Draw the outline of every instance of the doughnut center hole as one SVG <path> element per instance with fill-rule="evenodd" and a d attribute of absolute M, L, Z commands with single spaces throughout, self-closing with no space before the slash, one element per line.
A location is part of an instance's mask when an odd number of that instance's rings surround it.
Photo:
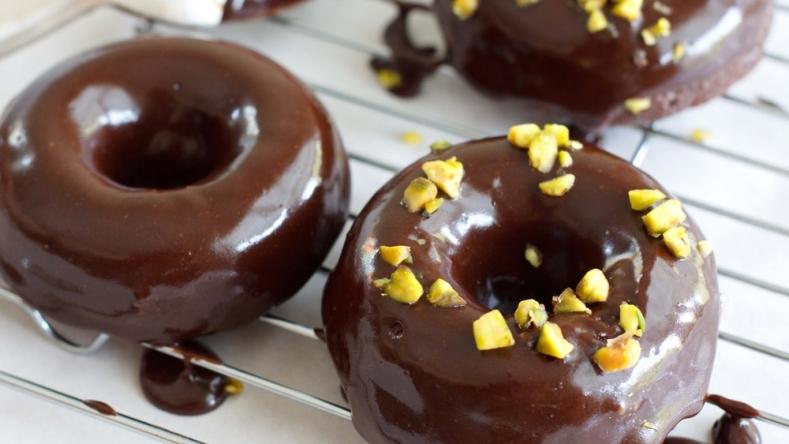
<path fill-rule="evenodd" d="M 519 302 L 525 299 L 535 299 L 551 310 L 551 298 L 567 288 L 574 288 L 588 270 L 603 267 L 605 260 L 602 247 L 584 239 L 572 230 L 556 227 L 512 226 L 494 228 L 472 234 L 464 242 L 464 249 L 470 249 L 453 259 L 453 275 L 460 278 L 461 284 L 472 294 L 473 302 L 488 309 L 498 309 L 505 315 L 513 314 Z M 542 264 L 536 269 L 525 259 L 524 254 L 527 244 L 535 245 L 542 254 Z"/>
<path fill-rule="evenodd" d="M 182 97 L 179 101 L 169 93 L 152 94 L 145 106 L 134 108 L 123 103 L 124 107 L 103 107 L 99 115 L 91 119 L 93 126 L 86 127 L 84 122 L 79 122 L 83 135 L 89 129 L 83 140 L 83 146 L 87 154 L 87 160 L 98 174 L 121 186 L 136 189 L 165 190 L 181 188 L 209 181 L 227 168 L 242 150 L 243 129 L 235 122 L 231 113 L 218 110 L 206 110 Z"/>

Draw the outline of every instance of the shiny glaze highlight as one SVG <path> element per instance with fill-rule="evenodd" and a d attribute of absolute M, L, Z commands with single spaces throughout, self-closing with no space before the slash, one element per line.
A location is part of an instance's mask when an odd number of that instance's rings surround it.
<path fill-rule="evenodd" d="M 697 413 L 703 405 L 716 346 L 719 304 L 714 258 L 703 259 L 697 254 L 685 261 L 676 260 L 659 240 L 648 236 L 638 214 L 630 209 L 626 192 L 633 188 L 661 188 L 654 180 L 621 159 L 590 145 L 573 154 L 575 164 L 568 170 L 577 176 L 575 187 L 561 199 L 541 195 L 536 184 L 550 177 L 530 169 L 525 151 L 513 148 L 503 137 L 470 142 L 424 158 L 395 176 L 370 200 L 349 234 L 341 258 L 325 289 L 323 311 L 327 342 L 352 409 L 354 426 L 371 443 L 591 442 L 624 443 L 661 442 L 679 420 Z M 576 348 L 564 362 L 543 356 L 534 350 L 538 330 L 519 331 L 513 322 L 513 308 L 518 301 L 533 296 L 550 307 L 549 298 L 567 287 L 573 287 L 589 268 L 602 267 L 613 287 L 607 302 L 590 306 L 593 315 L 551 315 Z M 410 307 L 385 298 L 372 284 L 372 279 L 389 276 L 393 268 L 376 256 L 378 245 L 410 245 L 414 269 L 426 289 L 438 276 L 448 281 L 469 303 L 461 309 L 436 308 L 423 300 Z M 419 175 L 422 162 L 456 156 L 466 169 L 459 200 L 448 201 L 430 218 L 408 213 L 399 203 L 406 185 Z M 646 317 L 646 332 L 641 340 L 642 358 L 631 371 L 602 375 L 590 358 L 594 351 L 622 332 L 617 326 L 619 304 L 626 301 L 640 306 Z M 484 353 L 475 349 L 471 323 L 492 307 L 501 309 L 516 336 L 516 346 Z M 540 248 L 544 263 L 537 271 L 522 258 L 527 242 Z M 691 220 L 689 230 L 697 240 L 704 238 Z"/>
<path fill-rule="evenodd" d="M 283 9 L 299 3 L 305 0 L 226 0 L 223 20 L 231 20 L 257 18 L 270 16 L 274 15 Z"/>
<path fill-rule="evenodd" d="M 340 141 L 322 107 L 302 84 L 271 60 L 233 44 L 178 38 L 151 38 L 103 47 L 65 62 L 38 79 L 16 99 L 0 122 L 0 262 L 3 276 L 17 294 L 55 320 L 133 340 L 170 343 L 230 328 L 249 321 L 296 292 L 321 262 L 342 227 L 347 212 L 349 184 L 347 161 Z"/>

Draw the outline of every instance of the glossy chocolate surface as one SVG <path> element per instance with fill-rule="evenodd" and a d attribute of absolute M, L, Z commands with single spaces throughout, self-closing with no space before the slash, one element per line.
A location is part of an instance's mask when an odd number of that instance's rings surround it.
<path fill-rule="evenodd" d="M 117 412 L 109 405 L 101 401 L 93 400 L 86 400 L 82 403 L 88 407 L 103 415 L 110 416 L 116 416 Z"/>
<path fill-rule="evenodd" d="M 656 0 L 644 0 L 643 19 L 632 23 L 608 13 L 608 20 L 614 31 L 591 33 L 586 28 L 587 14 L 574 0 L 544 0 L 527 7 L 520 7 L 513 1 L 480 1 L 477 11 L 468 19 L 462 21 L 452 11 L 452 0 L 435 0 L 433 9 L 440 23 L 447 48 L 446 63 L 453 65 L 466 79 L 485 92 L 498 96 L 516 96 L 525 98 L 524 115 L 530 117 L 536 114 L 549 121 L 559 120 L 592 130 L 608 124 L 652 120 L 702 102 L 722 93 L 728 86 L 747 72 L 761 57 L 761 45 L 768 31 L 772 8 L 770 0 L 660 0 L 672 12 L 666 16 L 655 8 Z M 404 84 L 393 91 L 406 96 L 417 92 L 422 78 L 434 68 L 426 48 L 415 48 L 408 40 L 405 28 L 401 26 L 412 7 L 401 5 L 401 15 L 386 31 L 385 38 L 392 51 L 391 67 L 403 72 Z M 670 37 L 660 38 L 656 46 L 646 46 L 640 34 L 642 29 L 653 24 L 664 15 L 671 21 L 672 31 Z M 650 109 L 636 116 L 625 109 L 624 100 L 634 97 L 650 97 L 653 103 Z M 678 63 L 673 60 L 673 50 L 676 43 L 686 44 L 686 56 Z M 382 67 L 385 63 L 379 59 L 374 66 Z"/>
<path fill-rule="evenodd" d="M 225 5 L 224 20 L 246 19 L 253 18 L 270 16 L 275 14 L 282 9 L 299 3 L 304 0 L 227 0 Z"/>
<path fill-rule="evenodd" d="M 3 276 L 17 294 L 49 316 L 63 323 L 93 329 L 132 340 L 171 343 L 236 326 L 249 321 L 296 292 L 319 265 L 341 229 L 347 212 L 349 185 L 347 163 L 341 143 L 322 107 L 305 87 L 281 67 L 257 53 L 232 44 L 180 38 L 150 38 L 100 48 L 61 64 L 39 79 L 18 96 L 0 123 L 0 260 Z"/>
<path fill-rule="evenodd" d="M 689 260 L 677 261 L 660 241 L 647 235 L 639 214 L 628 207 L 628 189 L 661 187 L 652 179 L 626 162 L 590 145 L 573 155 L 575 164 L 567 170 L 577 176 L 575 187 L 564 197 L 554 198 L 540 194 L 537 184 L 553 176 L 533 171 L 525 151 L 513 148 L 503 137 L 460 144 L 440 154 L 431 154 L 398 174 L 372 198 L 351 229 L 341 258 L 326 287 L 323 308 L 327 342 L 352 409 L 354 426 L 371 443 L 587 442 L 626 443 L 661 442 L 678 421 L 699 411 L 703 404 L 715 351 L 719 313 L 719 302 L 714 257 L 704 260 L 695 252 Z M 550 306 L 550 297 L 567 287 L 574 287 L 587 270 L 597 267 L 603 269 L 612 285 L 608 302 L 590 306 L 593 315 L 568 314 L 551 316 L 576 348 L 564 362 L 540 355 L 534 349 L 538 330 L 518 331 L 512 314 L 517 301 L 533 297 Z M 374 278 L 388 277 L 393 268 L 376 256 L 378 245 L 409 245 L 412 249 L 413 269 L 426 289 L 438 276 L 448 281 L 469 303 L 462 309 L 436 308 L 423 299 L 413 306 L 396 303 L 371 285 Z M 447 202 L 429 219 L 406 211 L 399 203 L 409 181 L 422 175 L 421 162 L 457 156 L 466 169 L 459 199 Z M 603 375 L 591 360 L 592 353 L 622 331 L 617 327 L 619 304 L 626 301 L 638 305 L 647 318 L 640 362 L 631 370 Z M 476 350 L 471 323 L 492 307 L 500 308 L 516 336 L 516 346 L 485 352 Z M 528 242 L 542 251 L 543 265 L 537 270 L 527 264 L 522 254 Z M 688 229 L 696 239 L 704 238 L 691 220 Z"/>
<path fill-rule="evenodd" d="M 190 342 L 179 346 L 186 359 L 178 359 L 148 348 L 144 351 L 139 375 L 142 388 L 147 399 L 156 406 L 166 411 L 181 415 L 196 415 L 209 412 L 220 406 L 229 395 L 227 388 L 231 380 L 225 376 L 195 365 L 191 361 L 197 358 L 219 363 L 219 357 L 206 347 L 198 343 Z"/>

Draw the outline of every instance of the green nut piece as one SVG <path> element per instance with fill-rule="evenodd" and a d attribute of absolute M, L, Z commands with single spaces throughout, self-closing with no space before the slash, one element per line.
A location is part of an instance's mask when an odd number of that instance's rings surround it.
<path fill-rule="evenodd" d="M 407 246 L 382 246 L 379 247 L 379 255 L 384 261 L 394 266 L 398 266 L 404 263 L 412 264 L 411 248 Z"/>
<path fill-rule="evenodd" d="M 510 347 L 515 344 L 515 340 L 505 319 L 499 310 L 492 310 L 479 318 L 473 322 L 473 333 L 477 349 L 481 351 Z"/>
<path fill-rule="evenodd" d="M 666 195 L 658 189 L 637 189 L 635 190 L 629 190 L 628 195 L 631 208 L 635 211 L 642 211 L 647 209 L 653 205 L 665 199 Z"/>
<path fill-rule="evenodd" d="M 533 123 L 528 123 L 524 124 L 516 125 L 510 128 L 508 134 L 508 141 L 514 146 L 519 148 L 528 149 L 531 142 L 537 135 L 541 133 L 541 130 L 539 126 Z"/>
<path fill-rule="evenodd" d="M 624 303 L 620 305 L 619 316 L 619 325 L 625 332 L 639 337 L 643 334 L 645 327 L 645 319 L 640 309 L 636 306 L 631 304 Z"/>
<path fill-rule="evenodd" d="M 439 139 L 441 140 L 437 140 L 430 145 L 431 150 L 436 151 L 442 151 L 447 149 L 451 147 L 452 145 L 449 141 L 444 139 Z"/>
<path fill-rule="evenodd" d="M 554 305 L 553 310 L 555 314 L 568 313 L 580 313 L 591 314 L 591 310 L 587 307 L 581 299 L 579 299 L 573 290 L 567 287 L 559 296 L 554 296 L 552 300 Z"/>
<path fill-rule="evenodd" d="M 391 274 L 390 281 L 384 288 L 384 293 L 392 299 L 398 302 L 411 305 L 415 303 L 420 299 L 424 292 L 423 288 L 411 269 L 406 266 L 400 266 Z"/>
<path fill-rule="evenodd" d="M 678 225 L 685 221 L 687 217 L 683 209 L 680 201 L 675 199 L 671 199 L 662 203 L 641 218 L 651 236 L 657 237 L 665 232 L 669 229 Z"/>
<path fill-rule="evenodd" d="M 572 174 L 566 174 L 550 180 L 538 183 L 539 188 L 543 194 L 553 197 L 560 197 L 565 195 L 574 186 L 575 180 L 575 176 Z"/>
<path fill-rule="evenodd" d="M 665 244 L 675 257 L 679 259 L 685 259 L 691 254 L 691 245 L 686 228 L 682 226 L 677 226 L 669 229 L 663 233 L 663 239 Z"/>
<path fill-rule="evenodd" d="M 612 340 L 609 340 L 607 346 L 598 349 L 593 356 L 594 361 L 604 373 L 609 373 L 622 371 L 633 367 L 640 360 L 641 350 L 639 342 L 633 339 L 631 335 L 626 333 Z"/>
<path fill-rule="evenodd" d="M 444 203 L 444 198 L 436 198 L 426 202 L 424 207 L 424 211 L 427 215 L 431 215 L 437 211 Z"/>
<path fill-rule="evenodd" d="M 429 180 L 421 177 L 413 180 L 407 187 L 404 192 L 402 202 L 411 213 L 416 213 L 422 211 L 426 204 L 437 197 L 438 191 L 436 185 Z"/>
<path fill-rule="evenodd" d="M 702 256 L 703 258 L 707 258 L 713 251 L 713 247 L 710 241 L 706 240 L 702 240 L 697 243 L 697 248 L 699 252 Z"/>
<path fill-rule="evenodd" d="M 607 301 L 610 285 L 603 271 L 599 269 L 592 269 L 586 273 L 576 287 L 576 293 L 581 300 L 586 303 L 595 303 Z"/>
<path fill-rule="evenodd" d="M 557 142 L 560 147 L 569 147 L 570 141 L 570 131 L 568 127 L 564 125 L 558 124 L 545 124 L 543 131 L 548 134 L 553 135 Z"/>
<path fill-rule="evenodd" d="M 568 168 L 572 166 L 573 164 L 573 160 L 572 156 L 569 152 L 565 151 L 560 151 L 558 154 L 558 158 L 560 167 L 564 168 Z"/>
<path fill-rule="evenodd" d="M 561 329 L 557 324 L 551 322 L 547 322 L 540 328 L 540 335 L 537 344 L 537 351 L 542 354 L 554 357 L 559 359 L 563 359 L 575 348 L 572 344 L 564 338 Z"/>
<path fill-rule="evenodd" d="M 449 283 L 444 280 L 439 278 L 430 287 L 427 297 L 429 302 L 434 305 L 441 307 L 446 307 L 450 308 L 463 307 L 468 303 L 461 297 L 457 291 L 453 289 Z"/>
<path fill-rule="evenodd" d="M 532 325 L 538 328 L 542 327 L 548 319 L 548 315 L 544 305 L 533 299 L 520 301 L 514 315 L 517 324 L 521 329 L 525 329 Z"/>
<path fill-rule="evenodd" d="M 459 196 L 460 185 L 464 174 L 464 169 L 462 163 L 458 161 L 456 157 L 452 157 L 446 161 L 441 160 L 425 162 L 421 167 L 428 179 L 436 185 L 440 189 L 446 193 L 450 198 L 454 199 Z"/>
<path fill-rule="evenodd" d="M 527 244 L 524 255 L 526 260 L 535 268 L 539 268 L 542 263 L 542 255 L 538 248 L 533 245 Z"/>
<path fill-rule="evenodd" d="M 530 164 L 534 169 L 543 173 L 547 173 L 552 170 L 556 161 L 558 154 L 558 142 L 555 135 L 545 132 L 541 132 L 530 142 L 528 153 Z"/>

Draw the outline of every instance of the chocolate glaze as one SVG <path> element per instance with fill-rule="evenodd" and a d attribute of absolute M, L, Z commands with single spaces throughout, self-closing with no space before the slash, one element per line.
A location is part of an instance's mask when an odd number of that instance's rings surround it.
<path fill-rule="evenodd" d="M 192 342 L 179 345 L 178 349 L 184 354 L 184 359 L 175 358 L 151 349 L 146 349 L 143 353 L 140 374 L 140 380 L 143 391 L 147 399 L 156 406 L 166 411 L 181 415 L 195 415 L 207 413 L 219 407 L 228 396 L 227 387 L 230 382 L 228 377 L 192 364 L 194 359 L 201 359 L 216 363 L 221 363 L 219 357 L 208 348 L 198 343 Z"/>
<path fill-rule="evenodd" d="M 171 343 L 233 327 L 249 321 L 296 292 L 320 264 L 342 227 L 347 213 L 349 186 L 347 161 L 339 139 L 322 107 L 305 87 L 281 67 L 257 53 L 232 44 L 181 38 L 152 38 L 107 46 L 71 59 L 48 72 L 19 95 L 0 122 L 0 260 L 2 273 L 16 293 L 50 317 L 67 324 L 101 331 L 132 340 Z"/>
<path fill-rule="evenodd" d="M 674 259 L 660 240 L 648 236 L 638 214 L 628 207 L 627 190 L 638 188 L 661 188 L 653 179 L 624 161 L 591 145 L 573 155 L 575 162 L 569 170 L 578 177 L 574 188 L 561 199 L 543 196 L 536 185 L 550 176 L 531 170 L 526 152 L 514 148 L 502 137 L 466 143 L 424 158 L 402 171 L 379 190 L 360 214 L 348 236 L 339 264 L 327 283 L 322 310 L 328 345 L 353 412 L 354 426 L 371 443 L 488 442 L 546 442 L 661 442 L 680 419 L 696 414 L 703 404 L 716 346 L 719 303 L 714 259 L 702 260 L 697 253 L 684 262 Z M 602 267 L 612 285 L 608 302 L 591 306 L 593 315 L 561 315 L 552 317 L 575 347 L 564 363 L 535 352 L 536 328 L 519 333 L 514 347 L 485 352 L 475 349 L 471 323 L 493 306 L 501 309 L 515 333 L 513 309 L 518 300 L 534 297 L 546 304 L 565 287 L 575 286 L 587 269 Z M 411 245 L 414 270 L 426 286 L 439 276 L 449 282 L 469 303 L 462 309 L 439 309 L 423 300 L 413 306 L 396 303 L 375 289 L 371 279 L 389 276 L 393 269 L 376 255 L 378 245 Z M 421 175 L 422 162 L 456 155 L 466 171 L 459 199 L 447 202 L 430 218 L 408 213 L 399 203 L 408 182 Z M 625 301 L 638 305 L 646 315 L 646 331 L 640 342 L 643 350 L 640 362 L 630 371 L 602 375 L 590 358 L 594 351 L 617 334 L 618 306 Z M 527 242 L 537 246 L 543 254 L 543 265 L 537 271 L 526 264 L 522 253 Z M 688 229 L 696 239 L 704 238 L 691 220 Z M 654 424 L 655 430 L 642 426 L 646 422 Z"/>
<path fill-rule="evenodd" d="M 116 416 L 117 412 L 109 405 L 101 401 L 93 400 L 84 400 L 83 404 L 100 413 L 104 415 L 111 416 Z"/>
<path fill-rule="evenodd" d="M 304 0 L 227 0 L 223 19 L 227 20 L 246 19 L 270 16 L 274 15 L 282 9 L 286 8 L 299 3 Z"/>
<path fill-rule="evenodd" d="M 733 400 L 717 395 L 708 395 L 706 401 L 719 407 L 725 412 L 714 424 L 711 437 L 714 444 L 758 444 L 762 442 L 760 434 L 756 425 L 752 419 L 759 415 L 759 411 L 745 403 Z M 672 437 L 665 440 L 663 444 L 702 444 L 697 441 L 691 439 L 678 437 Z"/>
<path fill-rule="evenodd" d="M 451 11 L 452 0 L 435 0 L 433 7 L 448 47 L 447 60 L 473 85 L 495 96 L 516 96 L 525 98 L 524 114 L 531 115 L 535 110 L 548 121 L 560 120 L 593 130 L 611 123 L 647 122 L 700 103 L 720 94 L 732 83 L 744 75 L 759 60 L 771 17 L 772 3 L 768 0 L 660 0 L 671 9 L 672 34 L 651 47 L 645 46 L 639 34 L 643 28 L 656 22 L 663 15 L 653 7 L 656 0 L 644 0 L 643 20 L 632 23 L 607 15 L 616 32 L 589 33 L 586 27 L 587 15 L 575 1 L 545 0 L 525 8 L 518 7 L 514 1 L 481 1 L 475 15 L 462 21 Z M 386 30 L 386 41 L 392 52 L 392 66 L 406 68 L 403 85 L 394 91 L 405 96 L 419 91 L 418 83 L 435 68 L 429 64 L 403 63 L 414 58 L 414 51 L 409 42 L 404 24 L 411 9 L 400 4 L 400 15 Z M 649 110 L 635 117 L 623 107 L 624 100 L 633 97 L 650 97 L 654 103 Z M 672 57 L 674 43 L 687 42 L 687 55 L 677 64 Z M 637 53 L 646 63 L 638 64 L 633 61 Z"/>

